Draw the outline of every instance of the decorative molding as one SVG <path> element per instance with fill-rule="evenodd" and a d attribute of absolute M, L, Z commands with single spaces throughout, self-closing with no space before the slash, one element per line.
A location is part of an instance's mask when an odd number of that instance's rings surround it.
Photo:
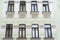
<path fill-rule="evenodd" d="M 41 40 L 41 38 L 30 38 L 30 40 Z"/>
<path fill-rule="evenodd" d="M 15 38 L 3 38 L 3 40 L 13 40 Z"/>
<path fill-rule="evenodd" d="M 6 25 L 1 25 L 1 28 L 5 29 L 6 27 Z"/>
<path fill-rule="evenodd" d="M 13 29 L 18 29 L 19 27 L 19 25 L 13 25 Z"/>
<path fill-rule="evenodd" d="M 31 11 L 30 13 L 32 18 L 38 18 L 39 12 L 40 11 L 33 12 Z"/>
<path fill-rule="evenodd" d="M 28 29 L 31 29 L 32 28 L 31 25 L 26 25 L 27 30 Z"/>
<path fill-rule="evenodd" d="M 54 40 L 54 38 L 44 38 L 44 40 Z"/>

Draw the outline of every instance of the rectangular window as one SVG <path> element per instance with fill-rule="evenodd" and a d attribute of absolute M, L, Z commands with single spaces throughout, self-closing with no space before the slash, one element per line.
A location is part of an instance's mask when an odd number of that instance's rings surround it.
<path fill-rule="evenodd" d="M 26 25 L 24 24 L 20 24 L 19 27 L 19 38 L 26 38 Z"/>
<path fill-rule="evenodd" d="M 49 9 L 49 5 L 48 1 L 43 1 L 43 11 L 47 11 L 48 13 Z"/>
<path fill-rule="evenodd" d="M 33 24 L 32 27 L 32 38 L 39 38 L 39 32 L 38 25 L 37 24 Z"/>
<path fill-rule="evenodd" d="M 34 11 L 32 12 L 38 11 L 37 2 L 38 1 L 32 1 L 31 4 L 31 11 Z"/>
<path fill-rule="evenodd" d="M 12 24 L 8 24 L 7 23 L 6 28 L 5 38 L 12 38 L 12 33 L 13 25 Z"/>
<path fill-rule="evenodd" d="M 44 28 L 45 26 L 45 37 L 48 38 L 52 38 L 52 33 L 51 24 L 45 24 Z"/>
<path fill-rule="evenodd" d="M 14 1 L 9 1 L 8 4 L 8 10 L 6 11 L 13 12 L 14 10 Z"/>
<path fill-rule="evenodd" d="M 24 1 L 20 1 L 20 11 L 26 11 L 26 2 Z"/>

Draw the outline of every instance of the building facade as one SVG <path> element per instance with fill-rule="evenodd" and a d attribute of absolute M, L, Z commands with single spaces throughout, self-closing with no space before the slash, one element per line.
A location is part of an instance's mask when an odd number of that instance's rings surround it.
<path fill-rule="evenodd" d="M 1 23 L 1 28 L 0 26 L 1 30 L 0 28 L 1 32 L 0 34 L 1 34 L 0 40 L 57 40 L 55 39 L 56 35 L 56 30 L 55 21 L 53 9 L 53 3 L 55 3 L 51 0 L 3 0 L 2 5 L 3 3 L 2 7 L 3 6 L 2 14 L 1 15 L 1 20 L 2 18 Z"/>

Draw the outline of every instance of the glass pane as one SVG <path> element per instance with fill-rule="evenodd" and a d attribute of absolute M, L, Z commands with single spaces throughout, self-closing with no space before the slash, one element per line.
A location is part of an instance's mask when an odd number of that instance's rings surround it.
<path fill-rule="evenodd" d="M 12 37 L 12 30 L 11 28 L 9 33 L 10 37 Z"/>
<path fill-rule="evenodd" d="M 23 37 L 25 37 L 25 31 L 23 31 Z"/>
<path fill-rule="evenodd" d="M 37 11 L 37 5 L 35 5 L 35 11 Z"/>
<path fill-rule="evenodd" d="M 47 4 L 46 7 L 46 11 L 49 11 L 49 8 Z"/>
<path fill-rule="evenodd" d="M 20 11 L 22 11 L 22 5 L 20 5 Z"/>
<path fill-rule="evenodd" d="M 12 5 L 11 11 L 14 11 L 14 5 Z"/>
<path fill-rule="evenodd" d="M 22 34 L 20 30 L 20 37 L 22 36 L 21 33 Z"/>
<path fill-rule="evenodd" d="M 48 37 L 48 32 L 46 28 L 45 31 L 45 37 Z"/>
<path fill-rule="evenodd" d="M 23 11 L 26 11 L 26 8 L 24 4 L 23 7 Z"/>
<path fill-rule="evenodd" d="M 48 29 L 49 35 L 49 37 L 51 37 L 51 33 L 50 29 Z"/>
<path fill-rule="evenodd" d="M 26 11 L 26 5 L 20 5 L 20 11 Z"/>
<path fill-rule="evenodd" d="M 46 11 L 45 8 L 46 7 L 43 7 L 43 11 Z"/>
<path fill-rule="evenodd" d="M 14 5 L 8 5 L 8 11 L 14 11 Z"/>
<path fill-rule="evenodd" d="M 36 29 L 36 36 L 38 39 L 38 29 Z"/>
<path fill-rule="evenodd" d="M 6 29 L 6 33 L 5 37 L 8 38 L 8 31 Z"/>
<path fill-rule="evenodd" d="M 33 34 L 32 32 L 33 35 L 31 36 L 35 37 L 34 29 L 32 29 Z"/>
<path fill-rule="evenodd" d="M 32 11 L 34 11 L 34 5 L 32 5 Z"/>

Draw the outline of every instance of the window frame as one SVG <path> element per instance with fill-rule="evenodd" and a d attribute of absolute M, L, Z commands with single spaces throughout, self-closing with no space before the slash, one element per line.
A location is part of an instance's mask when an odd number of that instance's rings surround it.
<path fill-rule="evenodd" d="M 39 26 L 38 24 L 33 24 L 31 25 L 32 29 L 32 38 L 39 38 Z M 35 37 L 33 37 L 33 28 L 35 30 L 35 34 L 34 32 Z M 32 27 L 32 25 L 37 25 L 38 27 Z M 38 33 L 36 35 L 36 29 Z M 38 37 L 35 36 L 38 35 Z"/>
<path fill-rule="evenodd" d="M 44 24 L 44 25 L 49 25 L 50 27 L 46 27 L 44 28 L 45 29 L 45 38 L 52 38 L 52 28 L 51 28 L 51 24 Z M 46 32 L 48 33 L 46 34 Z M 48 30 L 46 31 L 46 30 Z M 49 31 L 50 31 L 50 32 Z M 47 36 L 46 35 L 47 35 Z"/>
<path fill-rule="evenodd" d="M 26 25 L 24 24 L 19 24 L 19 26 L 22 25 L 24 25 L 25 27 L 19 27 L 19 30 L 18 33 L 19 31 L 18 36 L 20 38 L 26 38 L 26 29 Z M 20 30 L 22 32 L 20 36 Z M 24 34 L 23 32 L 24 30 Z"/>
<path fill-rule="evenodd" d="M 12 38 L 13 28 L 13 24 L 6 24 L 6 29 L 5 34 L 5 38 Z"/>
<path fill-rule="evenodd" d="M 8 7 L 7 11 L 10 12 L 14 12 L 14 1 L 8 1 Z M 13 2 L 13 4 L 9 3 L 12 2 Z M 13 7 L 13 8 L 12 9 L 12 7 Z"/>
<path fill-rule="evenodd" d="M 19 11 L 24 12 L 26 11 L 26 1 L 20 1 Z M 25 4 L 21 4 L 21 2 L 24 2 Z M 25 7 L 25 8 L 24 8 Z M 25 9 L 25 10 L 24 10 Z"/>
<path fill-rule="evenodd" d="M 31 12 L 37 12 L 38 10 L 38 8 L 37 1 L 31 1 Z M 35 2 L 37 4 L 32 4 L 32 2 Z M 34 11 L 32 8 L 34 5 Z M 35 9 L 35 7 L 36 7 L 36 8 Z"/>
<path fill-rule="evenodd" d="M 49 2 L 47 1 L 43 1 L 43 7 L 44 7 L 46 8 L 43 8 L 43 11 L 48 12 L 50 11 L 49 6 Z M 44 4 L 44 2 L 45 2 L 45 3 Z M 46 6 L 44 6 L 44 5 L 45 5 Z M 47 10 L 47 8 L 48 8 L 48 9 Z"/>

